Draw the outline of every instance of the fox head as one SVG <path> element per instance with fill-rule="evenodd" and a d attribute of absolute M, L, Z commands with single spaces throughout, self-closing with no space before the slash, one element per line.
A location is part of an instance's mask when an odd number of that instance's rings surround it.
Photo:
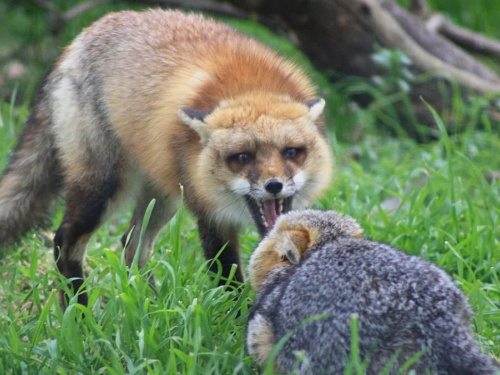
<path fill-rule="evenodd" d="M 255 223 L 261 235 L 266 234 L 274 225 L 279 215 L 292 209 L 306 206 L 323 189 L 330 183 L 333 166 L 332 156 L 319 118 L 323 111 L 325 104 L 324 99 L 314 99 L 304 102 L 297 102 L 288 97 L 264 95 L 254 96 L 222 101 L 213 111 L 203 111 L 195 109 L 180 109 L 179 114 L 182 121 L 198 133 L 201 145 L 196 174 L 199 179 L 201 194 L 214 210 L 214 218 L 223 221 L 237 223 L 250 216 Z"/>

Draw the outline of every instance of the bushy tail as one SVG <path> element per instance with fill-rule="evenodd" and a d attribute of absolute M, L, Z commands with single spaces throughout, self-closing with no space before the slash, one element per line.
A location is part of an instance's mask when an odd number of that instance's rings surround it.
<path fill-rule="evenodd" d="M 26 123 L 24 131 L 0 180 L 0 248 L 12 243 L 31 229 L 49 225 L 48 217 L 54 202 L 62 187 L 62 180 L 59 162 L 53 136 L 50 130 L 50 112 L 43 98 L 33 109 Z"/>

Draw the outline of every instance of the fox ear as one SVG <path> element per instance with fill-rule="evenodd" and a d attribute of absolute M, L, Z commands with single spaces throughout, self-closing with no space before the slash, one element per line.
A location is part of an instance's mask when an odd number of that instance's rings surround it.
<path fill-rule="evenodd" d="M 325 105 L 325 100 L 322 98 L 316 98 L 307 101 L 304 103 L 309 109 L 308 115 L 311 120 L 314 121 L 321 115 L 324 109 Z"/>
<path fill-rule="evenodd" d="M 207 111 L 195 109 L 188 108 L 178 109 L 178 114 L 181 120 L 187 125 L 197 132 L 200 137 L 201 142 L 204 143 L 209 139 L 210 132 L 204 120 L 212 111 Z"/>

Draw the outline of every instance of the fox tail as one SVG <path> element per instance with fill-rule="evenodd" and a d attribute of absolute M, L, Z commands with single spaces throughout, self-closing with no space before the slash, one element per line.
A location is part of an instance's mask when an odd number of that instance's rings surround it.
<path fill-rule="evenodd" d="M 43 82 L 37 93 L 37 98 L 19 141 L 11 155 L 10 160 L 0 179 L 0 248 L 15 241 L 32 229 L 44 227 L 50 225 L 49 216 L 52 207 L 62 188 L 63 180 L 54 138 L 50 128 L 51 122 L 51 116 L 45 93 L 47 82 Z"/>

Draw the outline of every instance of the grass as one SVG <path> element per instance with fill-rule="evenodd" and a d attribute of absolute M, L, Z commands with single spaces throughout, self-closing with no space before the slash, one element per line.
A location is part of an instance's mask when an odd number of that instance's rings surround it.
<path fill-rule="evenodd" d="M 126 219 L 118 218 L 108 223 L 94 237 L 87 260 L 87 286 L 90 291 L 90 308 L 85 308 L 72 302 L 64 314 L 58 309 L 56 291 L 65 286 L 54 267 L 51 252 L 39 237 L 30 236 L 15 250 L 5 255 L 0 266 L 0 325 L 5 328 L 0 333 L 0 373 L 77 373 L 88 374 L 109 373 L 254 374 L 255 370 L 244 349 L 245 323 L 254 294 L 246 283 L 239 293 L 223 291 L 208 274 L 191 215 L 181 210 L 161 235 L 150 263 L 142 270 L 133 269 L 128 273 L 118 246 L 120 234 L 126 229 Z M 361 222 L 367 237 L 386 242 L 433 261 L 453 275 L 461 289 L 467 294 L 474 310 L 474 331 L 486 350 L 495 355 L 500 356 L 500 284 L 497 276 L 500 266 L 500 182 L 489 183 L 483 176 L 493 170 L 500 170 L 500 141 L 495 132 L 471 130 L 459 136 L 449 137 L 443 132 L 440 140 L 430 145 L 420 145 L 411 140 L 370 136 L 358 145 L 338 144 L 335 150 L 339 163 L 337 182 L 316 205 L 350 214 Z M 248 228 L 241 239 L 245 265 L 258 236 Z M 160 284 L 157 299 L 150 289 L 145 276 L 151 270 Z M 390 199 L 400 199 L 399 203 L 391 213 L 381 208 Z M 77 323 L 77 317 L 83 312 L 86 316 Z M 4 129 L 9 127 L 9 120 L 4 120 Z"/>
<path fill-rule="evenodd" d="M 125 268 L 119 238 L 126 229 L 130 215 L 128 211 L 118 215 L 96 233 L 89 247 L 86 269 L 90 303 L 88 309 L 72 301 L 64 314 L 58 308 L 57 291 L 67 286 L 53 266 L 52 252 L 40 234 L 29 235 L 18 247 L 2 254 L 0 268 L 0 374 L 256 374 L 256 370 L 244 347 L 245 324 L 255 294 L 246 283 L 239 292 L 228 292 L 217 286 L 217 279 L 210 276 L 200 247 L 194 218 L 182 208 L 159 237 L 151 260 L 143 270 Z M 500 172 L 500 152 L 499 123 L 491 122 L 479 108 L 482 98 L 467 104 L 457 99 L 451 118 L 466 118 L 462 133 L 448 134 L 440 116 L 436 114 L 437 141 L 421 145 L 401 133 L 397 139 L 384 135 L 375 125 L 385 118 L 396 127 L 400 121 L 390 110 L 381 113 L 379 105 L 353 111 L 346 111 L 350 92 L 357 90 L 360 82 L 349 82 L 332 88 L 321 75 L 314 73 L 315 80 L 328 98 L 329 124 L 333 150 L 337 160 L 337 177 L 335 183 L 315 205 L 349 214 L 361 222 L 366 237 L 385 242 L 432 261 L 450 273 L 468 297 L 474 311 L 473 330 L 486 351 L 500 357 L 500 180 L 489 181 L 490 172 Z M 20 105 L 0 104 L 0 169 L 4 166 L 28 112 L 29 100 L 22 100 Z M 259 28 L 258 37 L 265 39 L 273 38 L 271 44 L 304 65 L 303 57 L 282 40 Z M 246 228 L 240 238 L 244 266 L 259 237 L 252 228 Z M 362 373 L 363 363 L 354 349 L 350 366 L 351 373 Z M 158 283 L 158 297 L 149 288 L 146 275 L 153 272 Z M 358 129 L 361 134 L 357 143 L 341 141 L 353 129 Z M 238 27 L 254 33 L 256 25 L 235 23 Z M 454 19 L 461 20 L 465 9 L 457 7 Z M 381 102 L 387 99 L 386 93 L 380 92 L 373 95 Z M 62 217 L 59 211 L 54 220 L 55 227 Z M 353 336 L 360 334 L 353 324 Z M 376 90 L 364 83 L 364 89 Z M 80 28 L 77 20 L 73 32 Z"/>

